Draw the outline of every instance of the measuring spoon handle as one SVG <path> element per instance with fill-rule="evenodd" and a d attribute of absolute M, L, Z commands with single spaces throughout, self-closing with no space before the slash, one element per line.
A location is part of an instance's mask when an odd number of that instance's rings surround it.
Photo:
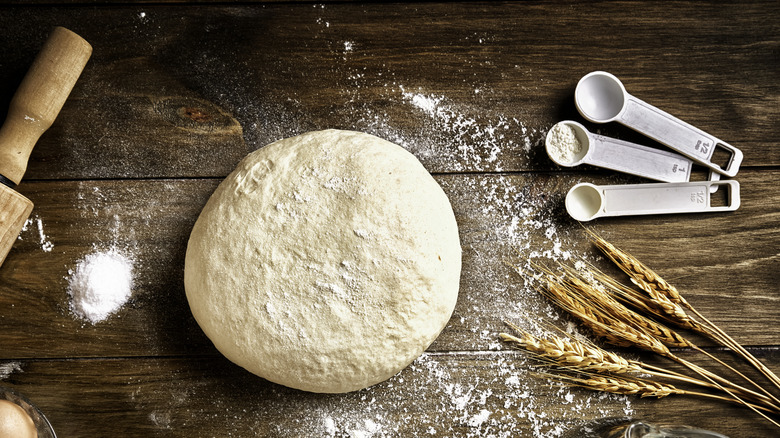
<path fill-rule="evenodd" d="M 565 199 L 566 209 L 573 218 L 580 221 L 588 221 L 598 217 L 644 215 L 682 213 L 711 212 L 733 211 L 740 207 L 739 183 L 735 180 L 675 183 L 664 183 L 621 185 L 605 185 L 599 186 L 588 183 L 580 183 L 571 188 Z M 710 191 L 712 184 L 728 188 L 728 201 L 726 205 L 713 206 Z"/>
<path fill-rule="evenodd" d="M 652 138 L 703 165 L 719 173 L 732 177 L 736 175 L 743 159 L 743 155 L 740 150 L 717 138 L 627 93 L 624 111 L 618 117 L 619 122 L 647 136 Z M 724 167 L 712 161 L 713 154 L 717 148 L 721 148 L 731 155 L 728 161 Z"/>
<path fill-rule="evenodd" d="M 692 161 L 678 154 L 596 134 L 590 134 L 590 140 L 592 144 L 591 153 L 586 156 L 586 162 L 592 165 L 664 182 L 683 182 L 688 181 L 690 177 Z"/>

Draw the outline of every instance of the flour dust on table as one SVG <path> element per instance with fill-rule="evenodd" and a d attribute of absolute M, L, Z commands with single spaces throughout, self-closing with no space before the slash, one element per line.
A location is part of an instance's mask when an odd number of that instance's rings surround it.
<path fill-rule="evenodd" d="M 340 438 L 399 438 L 413 436 L 443 436 L 455 438 L 516 438 L 520 430 L 523 436 L 542 438 L 564 437 L 571 430 L 584 424 L 583 418 L 611 418 L 631 416 L 634 412 L 630 397 L 597 393 L 545 382 L 532 377 L 528 357 L 516 351 L 484 352 L 424 353 L 408 367 L 387 381 L 362 390 L 344 394 L 312 394 L 296 392 L 274 385 L 259 385 L 245 390 L 240 383 L 221 381 L 218 387 L 205 385 L 193 388 L 176 379 L 163 379 L 140 387 L 130 402 L 147 411 L 150 425 L 168 430 L 184 428 L 206 418 L 222 425 L 222 436 L 254 436 L 258 430 L 278 438 L 307 437 Z M 168 406 L 150 408 L 145 402 L 151 393 L 170 401 Z M 276 417 L 298 412 L 305 405 L 305 415 L 295 415 L 282 425 L 268 424 Z M 238 411 L 232 408 L 231 399 L 237 396 L 236 392 L 246 396 L 247 404 Z M 214 409 L 206 413 L 199 407 L 197 401 L 206 397 Z"/>
<path fill-rule="evenodd" d="M 16 238 L 19 240 L 26 240 L 29 238 L 36 240 L 39 244 L 42 251 L 47 252 L 51 252 L 54 247 L 54 245 L 49 236 L 44 232 L 44 223 L 42 218 L 35 214 L 26 220 L 18 237 Z"/>
<path fill-rule="evenodd" d="M 21 362 L 17 361 L 9 361 L 11 362 L 0 363 L 0 381 L 8 378 L 15 372 L 23 372 Z"/>

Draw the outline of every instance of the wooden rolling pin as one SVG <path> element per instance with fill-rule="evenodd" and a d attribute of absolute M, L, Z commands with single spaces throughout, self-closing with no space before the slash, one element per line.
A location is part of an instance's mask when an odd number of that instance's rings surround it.
<path fill-rule="evenodd" d="M 40 137 L 52 124 L 60 111 L 93 51 L 91 45 L 74 33 L 62 27 L 56 27 L 36 58 L 11 101 L 7 117 L 0 131 L 0 264 L 2 264 L 34 207 L 31 201 L 14 190 L 25 172 L 31 151 Z"/>

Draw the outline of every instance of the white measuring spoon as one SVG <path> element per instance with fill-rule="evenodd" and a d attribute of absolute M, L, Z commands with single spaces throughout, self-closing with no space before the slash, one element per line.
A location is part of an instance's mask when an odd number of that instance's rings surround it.
<path fill-rule="evenodd" d="M 588 183 L 580 183 L 570 189 L 565 200 L 566 209 L 571 217 L 579 221 L 588 221 L 600 217 L 703 212 L 735 211 L 740 205 L 739 183 L 734 180 L 674 183 L 663 183 L 620 185 L 605 185 L 599 186 Z M 710 189 L 713 184 L 728 188 L 728 204 L 724 206 L 712 206 Z"/>
<path fill-rule="evenodd" d="M 554 134 L 555 128 L 549 131 L 546 138 L 546 150 L 550 158 L 557 164 L 568 167 L 576 166 L 584 163 L 664 182 L 684 182 L 689 180 L 693 161 L 678 154 L 600 135 L 591 133 L 582 125 L 576 122 L 567 120 L 558 123 L 572 128 L 576 138 L 581 146 L 580 151 L 575 153 L 572 161 L 567 161 L 568 157 L 559 152 Z"/>
<path fill-rule="evenodd" d="M 575 90 L 575 103 L 580 114 L 591 122 L 602 123 L 617 121 L 633 129 L 658 141 L 716 172 L 732 177 L 736 175 L 743 158 L 742 152 L 738 149 L 658 109 L 627 93 L 621 81 L 612 74 L 601 71 L 594 71 L 581 78 Z M 725 168 L 712 161 L 713 153 L 719 148 L 728 153 L 730 156 Z"/>

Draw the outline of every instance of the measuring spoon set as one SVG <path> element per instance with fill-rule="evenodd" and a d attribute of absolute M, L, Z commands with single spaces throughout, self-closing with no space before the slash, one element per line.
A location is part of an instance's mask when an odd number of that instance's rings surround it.
<path fill-rule="evenodd" d="M 575 90 L 575 104 L 580 114 L 589 121 L 595 123 L 618 122 L 674 150 L 670 152 L 592 133 L 581 124 L 573 121 L 559 122 L 572 131 L 580 146 L 580 150 L 564 156 L 555 152 L 553 129 L 548 134 L 546 140 L 546 152 L 556 164 L 567 167 L 588 164 L 651 179 L 661 183 L 617 185 L 596 185 L 588 183 L 577 184 L 568 191 L 565 203 L 568 213 L 577 221 L 589 221 L 599 217 L 701 212 L 734 211 L 740 206 L 739 183 L 733 180 L 720 181 L 721 176 L 732 177 L 736 175 L 743 158 L 740 150 L 629 94 L 619 79 L 610 73 L 596 70 L 582 77 Z M 691 168 L 694 163 L 706 167 L 711 173 L 708 181 L 690 182 Z M 720 188 L 727 189 L 727 205 L 712 205 L 711 194 Z M 728 161 L 722 166 L 712 160 L 717 148 L 729 155 Z"/>

